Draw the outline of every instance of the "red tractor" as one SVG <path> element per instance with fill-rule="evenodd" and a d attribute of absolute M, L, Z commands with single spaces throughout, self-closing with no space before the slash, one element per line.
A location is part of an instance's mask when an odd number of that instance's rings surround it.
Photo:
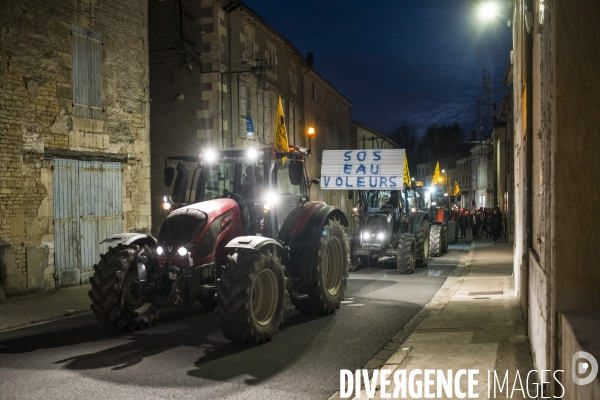
<path fill-rule="evenodd" d="M 310 151 L 291 145 L 288 153 L 278 154 L 272 148 L 235 150 L 207 150 L 194 157 L 171 157 L 166 160 L 165 184 L 170 187 L 175 177 L 172 196 L 164 198 L 163 208 L 170 210 L 156 239 L 152 236 L 135 233 L 118 234 L 104 241 L 115 243 L 94 267 L 90 295 L 93 311 L 100 322 L 108 327 L 124 330 L 133 330 L 150 326 L 157 320 L 159 308 L 170 306 L 193 307 L 195 302 L 216 307 L 220 327 L 229 340 L 244 342 L 262 342 L 272 338 L 282 321 L 287 290 L 291 301 L 298 311 L 306 313 L 331 313 L 338 309 L 344 296 L 348 274 L 349 252 L 344 227 L 349 224 L 342 210 L 309 199 L 309 186 L 319 181 L 307 177 L 305 162 Z M 171 163 L 178 160 L 177 169 Z"/>

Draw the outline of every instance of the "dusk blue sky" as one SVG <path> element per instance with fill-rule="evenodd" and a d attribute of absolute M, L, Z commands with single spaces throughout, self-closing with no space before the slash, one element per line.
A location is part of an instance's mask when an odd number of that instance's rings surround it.
<path fill-rule="evenodd" d="M 352 118 L 385 134 L 404 123 L 416 128 L 419 135 L 432 123 L 444 124 L 458 122 L 467 133 L 474 129 L 490 131 L 490 123 L 476 123 L 476 100 L 484 100 L 481 81 L 484 70 L 490 73 L 492 101 L 496 101 L 498 109 L 503 98 L 508 92 L 502 84 L 512 45 L 511 30 L 507 25 L 508 16 L 500 17 L 484 25 L 476 16 L 473 3 L 468 0 L 292 0 L 284 1 L 262 0 L 243 1 L 274 28 L 289 39 L 302 54 L 314 52 L 316 71 L 353 103 Z M 505 14 L 509 14 L 508 1 L 500 1 Z"/>

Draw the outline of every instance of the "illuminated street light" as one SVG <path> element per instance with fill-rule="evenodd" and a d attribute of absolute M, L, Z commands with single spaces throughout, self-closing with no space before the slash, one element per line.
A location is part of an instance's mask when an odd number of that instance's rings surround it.
<path fill-rule="evenodd" d="M 479 9 L 479 17 L 484 20 L 489 20 L 497 16 L 498 14 L 498 4 L 492 1 L 487 1 L 480 4 Z"/>

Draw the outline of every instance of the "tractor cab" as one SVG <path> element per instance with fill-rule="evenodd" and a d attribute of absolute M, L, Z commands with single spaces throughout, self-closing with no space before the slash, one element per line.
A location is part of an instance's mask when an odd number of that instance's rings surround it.
<path fill-rule="evenodd" d="M 170 157 L 166 159 L 164 175 L 166 187 L 173 185 L 171 196 L 164 196 L 162 207 L 169 212 L 191 204 L 223 198 L 233 199 L 239 206 L 245 234 L 256 234 L 276 238 L 285 218 L 295 209 L 309 201 L 309 181 L 306 175 L 305 160 L 307 153 L 306 149 L 290 146 L 290 153 L 276 154 L 271 147 L 260 149 L 253 148 L 239 149 L 207 149 L 200 152 L 197 157 Z"/>

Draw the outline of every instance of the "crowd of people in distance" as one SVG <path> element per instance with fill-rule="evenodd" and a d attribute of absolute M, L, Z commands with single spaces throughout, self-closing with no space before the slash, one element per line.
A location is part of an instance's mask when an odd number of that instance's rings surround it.
<path fill-rule="evenodd" d="M 499 207 L 491 208 L 484 208 L 482 207 L 471 211 L 467 210 L 462 210 L 459 216 L 458 223 L 461 229 L 460 238 L 467 238 L 467 230 L 470 226 L 472 230 L 472 238 L 474 239 L 486 237 L 492 237 L 496 245 L 502 233 L 502 214 Z"/>

